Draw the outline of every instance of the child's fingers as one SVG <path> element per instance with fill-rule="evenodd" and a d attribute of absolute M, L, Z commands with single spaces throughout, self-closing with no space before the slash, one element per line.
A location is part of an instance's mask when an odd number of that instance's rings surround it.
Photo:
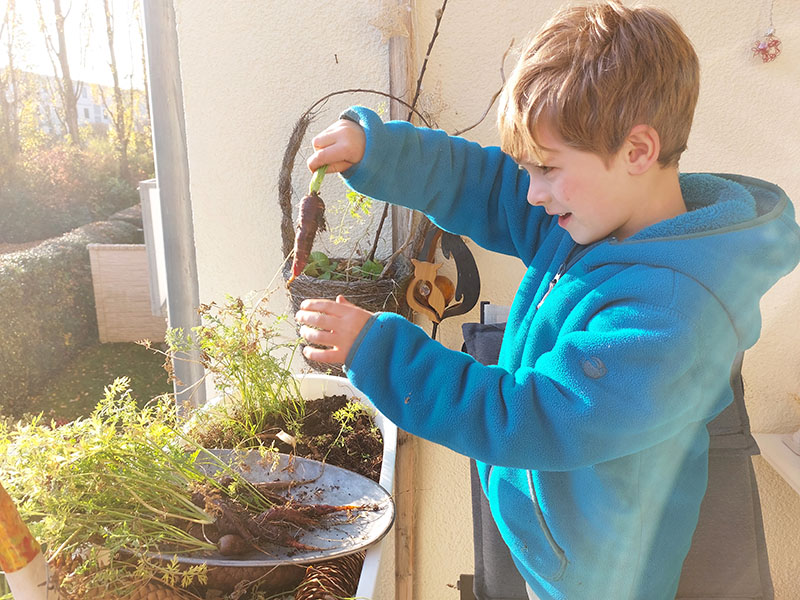
<path fill-rule="evenodd" d="M 345 160 L 340 160 L 333 156 L 331 152 L 323 151 L 316 152 L 307 159 L 307 165 L 310 171 L 314 172 L 323 165 L 327 165 L 326 173 L 337 173 L 345 171 L 351 167 L 354 164 Z"/>
<path fill-rule="evenodd" d="M 328 165 L 328 172 L 333 173 L 345 171 L 360 161 L 363 156 L 365 148 L 365 135 L 360 126 L 348 120 L 341 119 L 313 138 L 312 143 L 315 153 L 306 161 L 311 172 L 323 165 Z"/>
<path fill-rule="evenodd" d="M 312 327 L 304 326 L 300 328 L 300 335 L 307 343 L 322 346 L 326 346 L 331 348 L 336 345 L 334 335 L 329 331 L 314 328 Z"/>
<path fill-rule="evenodd" d="M 343 364 L 345 357 L 343 352 L 337 348 L 328 348 L 330 349 L 317 348 L 310 346 L 305 346 L 302 351 L 305 358 L 317 362 L 333 364 Z"/>
<path fill-rule="evenodd" d="M 330 315 L 339 317 L 347 312 L 348 306 L 329 299 L 305 299 L 300 306 L 300 311 L 329 314 Z"/>
<path fill-rule="evenodd" d="M 335 126 L 332 126 L 319 134 L 312 139 L 312 145 L 315 150 L 319 150 L 332 145 L 339 139 L 335 132 Z"/>
<path fill-rule="evenodd" d="M 309 327 L 329 331 L 333 331 L 336 318 L 324 313 L 320 312 L 300 310 L 295 314 L 295 321 L 302 327 Z"/>

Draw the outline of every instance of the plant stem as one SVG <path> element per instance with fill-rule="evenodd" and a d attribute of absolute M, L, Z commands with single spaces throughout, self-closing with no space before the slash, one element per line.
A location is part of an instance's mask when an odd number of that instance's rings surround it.
<path fill-rule="evenodd" d="M 377 229 L 377 233 L 375 237 L 370 251 L 367 257 L 367 260 L 374 260 L 375 255 L 380 236 L 380 233 L 382 229 L 388 213 L 389 204 L 385 202 L 383 211 Z"/>
<path fill-rule="evenodd" d="M 327 169 L 327 165 L 323 165 L 316 170 L 313 175 L 310 183 L 309 190 L 309 195 L 317 194 L 321 186 L 325 173 Z"/>

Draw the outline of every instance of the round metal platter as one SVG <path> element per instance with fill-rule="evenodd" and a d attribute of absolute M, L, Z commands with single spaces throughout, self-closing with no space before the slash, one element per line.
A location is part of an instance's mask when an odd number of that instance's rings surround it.
<path fill-rule="evenodd" d="M 389 493 L 374 481 L 354 472 L 308 459 L 282 454 L 262 456 L 256 451 L 213 450 L 214 455 L 244 475 L 247 480 L 254 483 L 277 482 L 283 496 L 303 504 L 355 505 L 357 509 L 337 512 L 322 519 L 323 525 L 319 528 L 301 531 L 296 541 L 316 549 L 306 550 L 270 544 L 260 544 L 264 552 L 257 551 L 234 557 L 214 553 L 192 554 L 148 553 L 153 557 L 171 561 L 175 555 L 180 563 L 230 567 L 270 566 L 291 563 L 301 564 L 316 562 L 354 553 L 382 539 L 394 522 L 394 503 Z M 200 456 L 197 463 L 211 476 L 221 468 L 212 458 Z"/>

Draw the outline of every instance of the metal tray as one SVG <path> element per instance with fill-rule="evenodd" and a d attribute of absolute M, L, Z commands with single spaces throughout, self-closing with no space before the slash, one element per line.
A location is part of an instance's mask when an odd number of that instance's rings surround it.
<path fill-rule="evenodd" d="M 285 482 L 291 484 L 284 496 L 303 503 L 364 506 L 365 510 L 357 510 L 325 517 L 326 526 L 302 532 L 298 539 L 301 543 L 320 550 L 302 550 L 275 545 L 263 545 L 265 552 L 256 551 L 236 557 L 224 556 L 218 553 L 189 554 L 147 553 L 152 557 L 170 561 L 176 556 L 179 563 L 227 567 L 250 567 L 313 563 L 357 552 L 377 542 L 384 537 L 393 525 L 395 513 L 393 500 L 388 492 L 374 481 L 351 471 L 305 458 L 280 454 L 262 458 L 258 451 L 213 450 L 213 454 L 238 471 L 250 482 Z M 220 469 L 213 458 L 200 456 L 197 464 L 210 476 Z"/>

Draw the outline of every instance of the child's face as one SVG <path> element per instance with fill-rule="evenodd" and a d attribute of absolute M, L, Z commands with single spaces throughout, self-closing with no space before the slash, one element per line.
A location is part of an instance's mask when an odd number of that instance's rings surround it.
<path fill-rule="evenodd" d="M 611 235 L 623 240 L 638 230 L 635 224 L 636 203 L 629 200 L 630 194 L 626 193 L 629 178 L 625 162 L 618 153 L 607 164 L 599 155 L 569 147 L 547 125 L 538 127 L 537 137 L 541 147 L 538 156 L 528 155 L 523 158 L 521 165 L 531 175 L 527 199 L 531 205 L 543 207 L 549 215 L 559 215 L 558 224 L 568 232 L 576 243 L 587 244 Z"/>

